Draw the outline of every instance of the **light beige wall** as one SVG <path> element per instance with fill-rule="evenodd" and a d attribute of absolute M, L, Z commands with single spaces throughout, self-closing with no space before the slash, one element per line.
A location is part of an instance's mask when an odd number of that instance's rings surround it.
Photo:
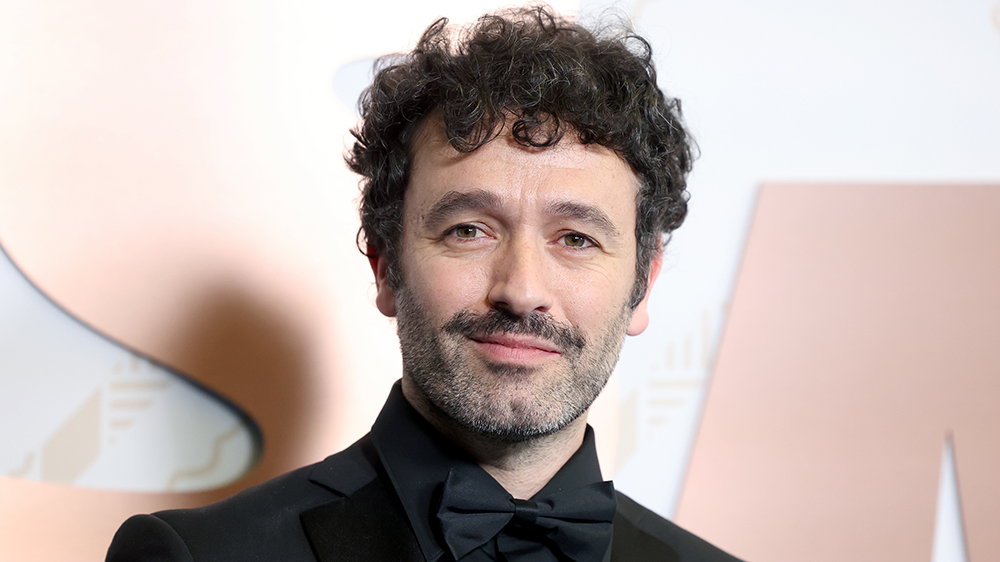
<path fill-rule="evenodd" d="M 931 552 L 941 457 L 946 438 L 952 436 L 969 560 L 974 562 L 1000 559 L 1000 537 L 995 533 L 1000 516 L 1000 408 L 1000 292 L 1000 185 L 947 185 L 771 184 L 761 190 L 678 515 L 678 522 L 751 560 L 782 562 L 862 560 L 928 560 Z"/>

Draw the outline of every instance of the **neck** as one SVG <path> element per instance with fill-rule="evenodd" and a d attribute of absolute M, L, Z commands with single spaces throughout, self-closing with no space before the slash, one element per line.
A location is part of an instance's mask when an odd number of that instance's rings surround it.
<path fill-rule="evenodd" d="M 512 442 L 489 436 L 482 435 L 460 425 L 435 406 L 404 376 L 402 387 L 404 397 L 432 426 L 465 451 L 516 499 L 529 499 L 546 484 L 581 446 L 586 431 L 586 413 L 555 433 L 522 441 Z"/>

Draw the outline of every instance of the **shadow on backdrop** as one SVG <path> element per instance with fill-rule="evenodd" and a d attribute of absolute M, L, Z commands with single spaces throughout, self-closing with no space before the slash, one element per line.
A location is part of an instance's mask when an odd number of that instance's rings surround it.
<path fill-rule="evenodd" d="M 186 320 L 178 323 L 164 357 L 188 375 L 183 375 L 107 336 L 73 316 L 34 285 L 0 247 L 0 372 L 3 382 L 2 401 L 6 427 L 0 446 L 17 452 L 18 459 L 0 473 L 0 560 L 101 560 L 115 528 L 130 514 L 209 503 L 313 460 L 305 456 L 315 428 L 327 422 L 310 416 L 322 394 L 315 389 L 319 381 L 310 375 L 306 334 L 284 311 L 233 283 L 208 286 Z M 113 465 L 115 459 L 99 459 L 101 454 L 152 456 L 183 448 L 183 442 L 200 439 L 196 433 L 144 432 L 141 409 L 151 414 L 164 404 L 155 402 L 173 387 L 184 389 L 210 407 L 239 420 L 250 442 L 248 457 L 222 487 L 186 493 L 132 492 L 79 485 L 98 462 Z M 196 468 L 176 468 L 172 480 L 216 469 L 225 439 L 217 439 L 208 463 Z M 56 461 L 67 463 L 73 470 L 42 470 Z M 45 482 L 39 475 L 72 473 L 71 477 Z M 122 409 L 133 410 L 133 417 L 121 416 Z M 76 413 L 58 410 L 67 403 Z M 120 480 L 128 482 L 128 467 Z M 35 480 L 24 477 L 34 470 Z M 124 436 L 133 433 L 132 444 Z M 53 532 L 62 538 L 50 540 Z"/>
<path fill-rule="evenodd" d="M 253 485 L 309 461 L 303 457 L 308 449 L 305 444 L 319 422 L 312 413 L 322 395 L 314 390 L 319 381 L 311 378 L 308 363 L 307 335 L 280 310 L 265 304 L 235 285 L 218 285 L 207 290 L 200 304 L 193 307 L 183 329 L 177 332 L 173 343 L 167 347 L 170 357 L 199 383 L 233 403 L 257 424 L 262 442 L 261 454 L 252 470 L 242 479 L 223 490 L 227 493 Z"/>

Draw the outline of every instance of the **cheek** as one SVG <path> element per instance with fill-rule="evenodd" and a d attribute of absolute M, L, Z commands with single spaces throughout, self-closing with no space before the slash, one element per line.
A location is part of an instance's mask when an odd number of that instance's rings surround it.
<path fill-rule="evenodd" d="M 472 267 L 467 263 L 436 256 L 431 258 L 403 260 L 407 267 L 404 271 L 407 276 L 404 281 L 409 289 L 432 316 L 442 321 L 447 319 L 460 310 L 478 308 L 486 299 L 488 277 L 480 267 Z"/>
<path fill-rule="evenodd" d="M 606 328 L 609 322 L 617 319 L 627 305 L 632 292 L 634 273 L 629 267 L 626 272 L 612 269 L 589 270 L 584 272 L 576 271 L 564 275 L 557 283 L 560 300 L 570 322 L 589 331 Z"/>

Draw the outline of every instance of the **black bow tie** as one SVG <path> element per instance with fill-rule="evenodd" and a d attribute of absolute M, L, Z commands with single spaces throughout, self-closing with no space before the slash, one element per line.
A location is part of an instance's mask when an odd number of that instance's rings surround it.
<path fill-rule="evenodd" d="M 580 488 L 555 491 L 542 497 L 536 496 L 531 500 L 516 500 L 497 482 L 482 469 L 451 468 L 445 483 L 440 507 L 437 514 L 443 536 L 455 561 L 498 535 L 498 547 L 505 560 L 554 560 L 553 550 L 560 554 L 559 560 L 568 559 L 577 562 L 602 562 L 610 542 L 616 505 L 612 482 L 599 482 Z"/>

